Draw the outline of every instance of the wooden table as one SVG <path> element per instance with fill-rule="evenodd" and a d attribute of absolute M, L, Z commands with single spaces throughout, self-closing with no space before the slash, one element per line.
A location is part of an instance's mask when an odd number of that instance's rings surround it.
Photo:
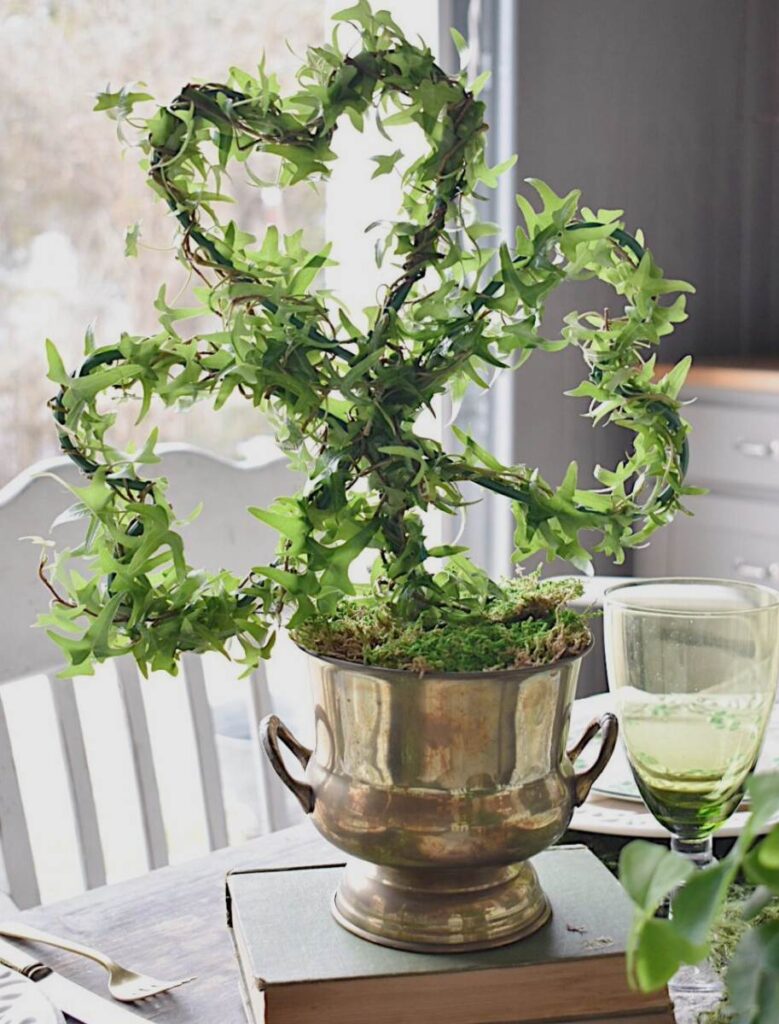
<path fill-rule="evenodd" d="M 256 866 L 294 866 L 333 860 L 339 854 L 317 834 L 308 822 L 178 866 L 165 867 L 135 879 L 95 889 L 77 897 L 24 912 L 18 918 L 62 936 L 75 938 L 112 954 L 125 965 L 166 979 L 196 974 L 196 980 L 172 992 L 129 1007 L 145 1019 L 172 1024 L 243 1024 L 245 1018 L 240 997 L 237 966 L 225 915 L 225 874 L 232 869 Z M 107 995 L 105 970 L 78 957 L 39 945 L 24 947 L 40 955 L 41 960 L 71 979 L 101 995 Z"/>

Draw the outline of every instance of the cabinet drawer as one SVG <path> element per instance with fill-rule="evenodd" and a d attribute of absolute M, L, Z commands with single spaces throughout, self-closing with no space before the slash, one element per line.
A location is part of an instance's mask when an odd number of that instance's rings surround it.
<path fill-rule="evenodd" d="M 776 410 L 747 408 L 703 402 L 697 402 L 684 409 L 683 414 L 693 427 L 690 437 L 690 480 L 696 482 L 725 484 L 731 489 L 742 487 L 779 490 L 779 402 Z"/>
<path fill-rule="evenodd" d="M 761 583 L 779 589 L 779 501 L 746 500 L 709 494 L 698 499 L 690 506 L 695 513 L 693 517 L 679 515 L 672 524 L 657 534 L 657 542 L 635 553 L 634 571 L 637 576 L 686 575 L 741 579 Z"/>

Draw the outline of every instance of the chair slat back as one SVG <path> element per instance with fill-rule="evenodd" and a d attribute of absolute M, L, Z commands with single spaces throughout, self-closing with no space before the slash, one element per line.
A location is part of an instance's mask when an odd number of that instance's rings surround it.
<path fill-rule="evenodd" d="M 187 695 L 194 733 L 209 843 L 212 850 L 228 845 L 227 825 L 223 795 L 221 774 L 214 733 L 214 724 L 206 690 L 205 681 L 201 659 L 194 655 L 186 654 L 183 659 Z"/>
<path fill-rule="evenodd" d="M 278 785 L 267 770 L 267 760 L 263 754 L 259 731 L 259 724 L 265 716 L 273 712 L 266 672 L 263 667 L 250 676 L 247 698 L 248 702 L 248 718 L 252 752 L 256 777 L 258 781 L 264 830 L 271 833 L 285 825 L 284 803 L 285 789 Z"/>
<path fill-rule="evenodd" d="M 7 887 L 13 894 L 17 905 L 24 908 L 36 905 L 41 901 L 29 835 L 4 707 L 0 700 L 0 823 L 2 827 L 1 843 Z"/>
<path fill-rule="evenodd" d="M 0 645 L 4 655 L 0 667 L 0 846 L 11 896 L 19 906 L 33 906 L 41 899 L 3 700 L 3 684 L 34 675 L 47 674 L 58 727 L 72 807 L 84 885 L 88 888 L 105 883 L 106 866 L 84 735 L 73 680 L 55 677 L 61 665 L 57 650 L 43 630 L 31 628 L 50 600 L 47 590 L 37 578 L 38 552 L 32 543 L 18 539 L 29 535 L 48 536 L 53 519 L 75 501 L 59 480 L 79 487 L 84 482 L 67 459 L 41 463 L 0 491 L 0 571 L 5 599 L 0 620 Z M 225 568 L 242 577 L 251 565 L 266 564 L 273 556 L 277 540 L 274 534 L 246 512 L 247 506 L 267 506 L 278 496 L 295 492 L 301 482 L 274 448 L 250 464 L 228 462 L 184 445 L 162 448 L 162 462 L 154 471 L 170 479 L 169 497 L 179 514 L 186 515 L 203 502 L 202 512 L 184 531 L 190 563 L 211 570 Z M 134 779 L 143 827 L 146 858 L 149 869 L 168 863 L 168 843 L 141 681 L 131 657 L 116 662 L 118 689 L 129 738 Z M 202 662 L 197 655 L 184 657 L 184 676 L 210 849 L 227 845 L 228 832 L 218 753 Z M 262 669 L 247 685 L 251 729 L 256 735 L 255 713 L 267 713 L 257 695 L 268 691 Z M 55 527 L 58 546 L 75 546 L 84 530 L 83 522 L 68 522 Z M 257 756 L 258 791 L 268 793 L 266 768 Z M 260 810 L 269 828 L 275 826 L 271 804 Z"/>
<path fill-rule="evenodd" d="M 118 659 L 116 665 L 118 684 L 131 745 L 135 783 L 138 794 L 144 831 L 144 841 L 147 864 L 152 869 L 168 865 L 168 846 L 147 718 L 141 689 L 140 676 L 134 661 L 128 657 Z"/>
<path fill-rule="evenodd" d="M 81 722 L 72 679 L 58 679 L 52 674 L 49 681 L 66 768 L 68 785 L 75 819 L 76 833 L 84 885 L 87 889 L 97 887 L 106 883 L 106 873 L 102 842 L 98 825 L 97 812 Z"/>

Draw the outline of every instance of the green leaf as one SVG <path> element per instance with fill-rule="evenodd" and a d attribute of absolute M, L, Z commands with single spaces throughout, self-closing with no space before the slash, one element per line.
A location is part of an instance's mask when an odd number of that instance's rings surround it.
<path fill-rule="evenodd" d="M 66 370 L 56 347 L 51 340 L 46 339 L 45 346 L 48 367 L 47 378 L 55 383 L 64 386 L 70 383 L 70 376 Z"/>
<path fill-rule="evenodd" d="M 268 525 L 290 541 L 292 545 L 286 553 L 290 556 L 295 556 L 303 550 L 308 533 L 308 528 L 297 507 L 288 511 L 286 507 L 280 503 L 275 507 L 268 510 L 253 507 L 249 507 L 249 512 L 256 518 Z"/>
<path fill-rule="evenodd" d="M 757 844 L 744 860 L 744 871 L 749 881 L 756 885 L 764 886 L 774 892 L 779 894 L 779 827 L 775 827 L 762 841 Z"/>
<path fill-rule="evenodd" d="M 675 365 L 674 368 L 661 379 L 658 386 L 662 392 L 672 398 L 676 398 L 681 390 L 683 386 L 691 366 L 692 360 L 692 356 L 686 356 Z"/>
<path fill-rule="evenodd" d="M 641 840 L 637 840 L 624 847 L 620 855 L 619 864 L 619 875 L 621 883 L 634 903 L 644 911 L 653 914 L 672 890 L 690 877 L 694 869 L 689 861 L 656 844 Z"/>
<path fill-rule="evenodd" d="M 514 294 L 519 295 L 524 290 L 524 286 L 515 267 L 508 248 L 504 243 L 499 248 L 499 254 L 502 280 L 507 291 L 510 289 Z"/>
<path fill-rule="evenodd" d="M 760 915 L 773 900 L 775 895 L 773 891 L 769 888 L 764 886 L 758 886 L 750 897 L 743 903 L 742 916 L 745 921 L 750 921 Z"/>
<path fill-rule="evenodd" d="M 734 874 L 731 862 L 725 860 L 704 870 L 700 870 L 693 873 L 675 895 L 672 902 L 672 924 L 674 931 L 685 939 L 693 947 L 698 949 L 700 958 L 706 955 L 708 944 L 708 936 L 718 917 Z"/>
<path fill-rule="evenodd" d="M 134 459 L 135 464 L 145 465 L 156 464 L 160 462 L 160 458 L 155 451 L 159 436 L 159 428 L 155 427 L 150 433 L 142 449 Z"/>
<path fill-rule="evenodd" d="M 289 289 L 290 294 L 295 296 L 303 294 L 308 290 L 322 269 L 327 266 L 332 265 L 328 258 L 331 246 L 327 245 L 323 251 L 310 257 L 302 268 L 295 273 L 290 282 Z"/>
<path fill-rule="evenodd" d="M 499 177 L 514 166 L 517 160 L 516 154 L 513 154 L 505 160 L 490 168 L 487 164 L 482 162 L 476 169 L 476 180 L 481 182 L 490 188 L 497 188 Z"/>
<path fill-rule="evenodd" d="M 491 77 L 491 73 L 489 70 L 485 70 L 474 79 L 470 86 L 471 91 L 474 97 L 478 97 Z"/>
<path fill-rule="evenodd" d="M 133 90 L 127 86 L 115 92 L 108 90 L 97 94 L 96 101 L 92 110 L 106 112 L 111 116 L 123 120 L 131 115 L 136 104 L 153 99 L 150 94 L 141 90 Z"/>
<path fill-rule="evenodd" d="M 78 399 L 87 400 L 93 398 L 102 391 L 126 384 L 136 379 L 142 371 L 142 367 L 132 363 L 123 363 L 123 364 L 94 371 L 85 376 L 73 378 L 69 381 L 69 389 Z"/>
<path fill-rule="evenodd" d="M 727 971 L 728 1008 L 734 1024 L 775 1024 L 779 1019 L 779 922 L 774 921 L 750 930 L 744 935 L 734 953 Z"/>
<path fill-rule="evenodd" d="M 448 558 L 468 551 L 467 546 L 445 544 L 431 547 L 427 552 L 429 557 L 438 558 Z"/>
<path fill-rule="evenodd" d="M 326 560 L 327 566 L 322 577 L 322 585 L 333 587 L 338 591 L 344 594 L 351 594 L 355 592 L 348 573 L 349 567 L 368 545 L 375 534 L 377 526 L 376 522 L 370 522 L 355 533 L 350 539 L 338 546 L 326 548 Z"/>
<path fill-rule="evenodd" d="M 779 816 L 779 772 L 768 772 L 751 776 L 747 784 L 747 793 L 750 799 L 751 811 L 746 827 L 742 832 L 740 839 L 741 846 L 745 848 L 749 846 L 755 837 L 763 831 L 773 818 Z"/>
<path fill-rule="evenodd" d="M 577 488 L 578 472 L 578 464 L 573 460 L 569 465 L 562 483 L 558 491 L 560 497 L 570 501 L 572 499 Z"/>
<path fill-rule="evenodd" d="M 404 445 L 382 445 L 378 450 L 384 454 L 396 455 L 402 458 L 409 458 L 421 463 L 425 462 L 424 452 L 420 449 Z"/>
<path fill-rule="evenodd" d="M 402 150 L 398 149 L 391 154 L 387 155 L 378 155 L 370 158 L 378 165 L 371 176 L 374 179 L 381 175 L 389 173 L 394 169 L 399 160 L 403 159 L 403 154 Z"/>
<path fill-rule="evenodd" d="M 69 507 L 58 515 L 51 523 L 50 530 L 53 530 L 59 526 L 82 520 L 90 515 L 90 509 L 84 502 L 77 502 Z M 46 542 L 50 545 L 54 542 Z"/>
<path fill-rule="evenodd" d="M 112 497 L 112 489 L 101 476 L 97 475 L 82 487 L 74 487 L 70 488 L 83 506 L 95 514 L 102 512 L 110 502 Z"/>
<path fill-rule="evenodd" d="M 543 205 L 544 214 L 552 217 L 552 223 L 559 228 L 566 225 L 575 214 L 581 194 L 579 190 L 573 190 L 564 196 L 558 196 L 548 184 L 537 178 L 526 178 L 526 182 L 532 186 L 539 196 Z"/>
<path fill-rule="evenodd" d="M 477 443 L 473 437 L 454 424 L 451 429 L 455 437 L 465 446 L 466 452 L 474 457 L 480 463 L 489 469 L 499 472 L 503 471 L 505 467 L 493 456 L 485 449 Z"/>
<path fill-rule="evenodd" d="M 317 592 L 317 582 L 313 575 L 301 573 L 295 573 L 272 566 L 255 567 L 253 571 L 279 584 L 291 595 L 309 595 Z"/>
<path fill-rule="evenodd" d="M 338 21 L 353 21 L 357 24 L 365 28 L 369 27 L 373 18 L 373 13 L 367 0 L 358 0 L 358 2 L 351 7 L 340 10 L 332 15 L 333 20 Z"/>
<path fill-rule="evenodd" d="M 128 257 L 138 257 L 138 242 L 140 235 L 140 223 L 136 222 L 126 230 L 125 236 L 124 255 Z"/>
<path fill-rule="evenodd" d="M 642 926 L 637 947 L 630 958 L 631 975 L 632 979 L 642 991 L 654 991 L 667 984 L 682 964 L 694 962 L 695 952 L 673 928 L 670 921 L 651 917 Z"/>
<path fill-rule="evenodd" d="M 468 49 L 468 42 L 459 31 L 454 26 L 450 26 L 450 34 L 458 54 L 463 55 Z"/>
<path fill-rule="evenodd" d="M 86 635 L 98 657 L 104 657 L 109 653 L 124 653 L 120 650 L 112 652 L 112 645 L 110 641 L 110 635 L 114 618 L 124 598 L 120 592 L 108 600 L 93 621 Z"/>

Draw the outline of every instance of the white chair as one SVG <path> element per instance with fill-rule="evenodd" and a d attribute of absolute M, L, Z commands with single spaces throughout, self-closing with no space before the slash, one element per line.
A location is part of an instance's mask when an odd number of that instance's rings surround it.
<path fill-rule="evenodd" d="M 34 545 L 18 538 L 29 535 L 48 536 L 52 520 L 75 500 L 50 473 L 75 484 L 85 482 L 68 460 L 58 459 L 39 464 L 0 491 L 0 575 L 3 608 L 0 617 L 0 845 L 10 897 L 20 909 L 40 903 L 40 890 L 3 700 L 3 684 L 35 675 L 48 676 L 48 694 L 55 712 L 70 797 L 84 888 L 91 888 L 106 883 L 105 859 L 83 731 L 73 680 L 56 678 L 62 664 L 58 650 L 42 629 L 30 628 L 49 602 L 47 592 L 37 577 L 38 551 Z M 170 478 L 170 498 L 181 515 L 204 503 L 201 515 L 185 531 L 187 551 L 191 564 L 209 569 L 227 568 L 241 575 L 251 565 L 267 563 L 273 556 L 278 537 L 246 511 L 248 505 L 267 506 L 279 495 L 294 493 L 300 481 L 275 450 L 248 465 L 223 461 L 186 446 L 162 446 L 162 463 L 153 470 Z M 169 852 L 142 686 L 142 682 L 131 658 L 116 662 L 118 687 L 131 746 L 134 782 L 143 825 L 147 868 L 165 866 Z M 228 845 L 228 832 L 213 719 L 200 657 L 187 655 L 183 666 L 190 722 L 194 737 L 210 849 Z M 258 775 L 258 791 L 264 795 L 263 824 L 268 831 L 288 823 L 281 787 L 269 784 L 256 739 L 256 723 L 270 709 L 265 672 L 259 671 L 243 685 L 256 757 L 254 768 Z M 84 526 L 76 521 L 55 528 L 58 545 L 75 544 Z"/>

